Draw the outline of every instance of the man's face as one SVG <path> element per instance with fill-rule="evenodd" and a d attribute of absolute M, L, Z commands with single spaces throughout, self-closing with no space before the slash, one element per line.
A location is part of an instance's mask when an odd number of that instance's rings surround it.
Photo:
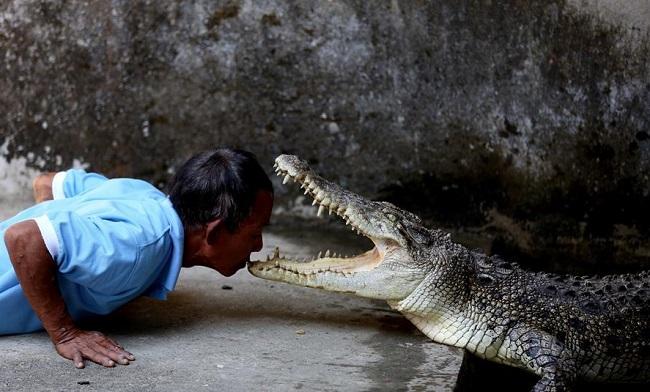
<path fill-rule="evenodd" d="M 245 266 L 250 259 L 250 253 L 261 250 L 263 246 L 262 233 L 263 228 L 269 223 L 273 202 L 273 197 L 271 193 L 266 191 L 260 191 L 256 196 L 251 213 L 248 217 L 244 219 L 234 231 L 230 232 L 224 225 L 220 225 L 217 233 L 216 240 L 205 249 L 204 257 L 208 259 L 206 264 L 226 276 L 230 276 Z"/>

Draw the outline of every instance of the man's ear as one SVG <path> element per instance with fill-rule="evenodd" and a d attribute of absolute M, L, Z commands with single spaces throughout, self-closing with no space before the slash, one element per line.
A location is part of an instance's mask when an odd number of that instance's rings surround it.
<path fill-rule="evenodd" d="M 218 236 L 222 229 L 225 229 L 225 224 L 224 220 L 217 218 L 207 223 L 205 229 L 205 241 L 209 244 L 214 244 L 217 240 Z"/>

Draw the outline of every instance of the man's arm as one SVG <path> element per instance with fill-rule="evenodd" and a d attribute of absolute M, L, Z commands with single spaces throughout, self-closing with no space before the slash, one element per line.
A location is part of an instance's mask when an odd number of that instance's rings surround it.
<path fill-rule="evenodd" d="M 84 359 L 88 359 L 104 366 L 111 367 L 118 363 L 126 365 L 135 358 L 118 344 L 109 338 L 98 332 L 81 330 L 77 328 L 66 309 L 64 301 L 58 288 L 56 277 L 57 268 L 44 243 L 39 229 L 35 221 L 29 220 L 12 225 L 6 230 L 4 239 L 9 256 L 24 293 L 35 312 L 42 322 L 58 353 L 65 358 L 72 360 L 77 368 L 84 368 Z"/>
<path fill-rule="evenodd" d="M 57 174 L 53 172 L 48 172 L 37 176 L 34 180 L 32 184 L 33 188 L 33 196 L 36 203 L 39 203 L 48 200 L 52 200 L 53 196 L 52 185 L 54 177 Z"/>

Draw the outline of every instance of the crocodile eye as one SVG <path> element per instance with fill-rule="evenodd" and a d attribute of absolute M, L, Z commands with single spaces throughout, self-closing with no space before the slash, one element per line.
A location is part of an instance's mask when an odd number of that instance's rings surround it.
<path fill-rule="evenodd" d="M 486 274 L 479 274 L 477 278 L 480 285 L 487 285 L 492 283 L 495 281 L 494 277 L 491 276 Z"/>

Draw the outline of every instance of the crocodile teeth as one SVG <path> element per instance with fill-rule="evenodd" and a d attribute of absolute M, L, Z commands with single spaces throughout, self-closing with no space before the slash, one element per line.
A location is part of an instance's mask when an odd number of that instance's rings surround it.
<path fill-rule="evenodd" d="M 285 184 L 289 182 L 290 178 L 291 177 L 287 174 L 288 175 L 285 175 L 283 182 L 283 184 Z"/>
<path fill-rule="evenodd" d="M 320 217 L 322 214 L 325 208 L 325 206 L 324 205 L 320 205 L 318 210 L 317 215 L 318 216 Z"/>
<path fill-rule="evenodd" d="M 273 255 L 273 258 L 279 258 L 280 254 L 279 251 L 279 247 L 275 247 Z"/>
<path fill-rule="evenodd" d="M 325 254 L 325 257 L 330 257 L 330 250 L 328 249 Z"/>

